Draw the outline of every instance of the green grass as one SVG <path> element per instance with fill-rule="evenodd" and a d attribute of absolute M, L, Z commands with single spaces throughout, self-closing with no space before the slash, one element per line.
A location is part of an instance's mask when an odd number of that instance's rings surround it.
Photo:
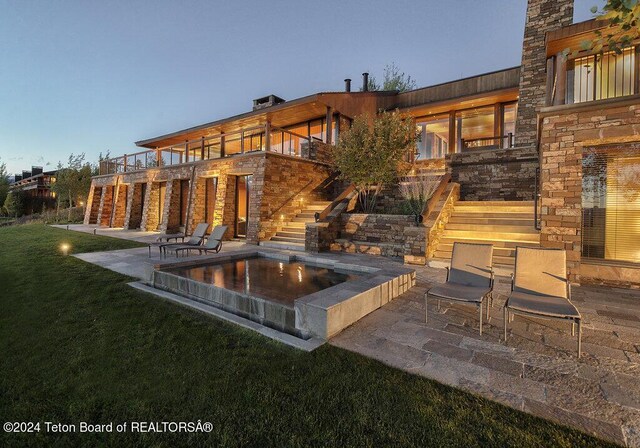
<path fill-rule="evenodd" d="M 136 243 L 34 225 L 0 228 L 0 421 L 81 422 L 99 423 L 137 421 L 205 421 L 213 423 L 213 431 L 207 434 L 46 434 L 0 434 L 0 446 L 50 445 L 133 446 L 344 446 L 606 446 L 599 440 L 420 377 L 413 376 L 364 357 L 327 345 L 311 353 L 295 350 L 254 333 L 158 299 L 128 287 L 129 278 L 59 253 L 59 243 L 68 242 L 75 253 L 132 247 Z"/>

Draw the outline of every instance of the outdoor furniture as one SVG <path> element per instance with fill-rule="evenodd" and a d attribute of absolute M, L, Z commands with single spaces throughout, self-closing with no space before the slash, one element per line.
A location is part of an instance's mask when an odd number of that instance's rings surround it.
<path fill-rule="evenodd" d="M 506 343 L 507 337 L 507 326 L 515 314 L 534 316 L 572 321 L 572 336 L 575 336 L 575 326 L 578 325 L 578 359 L 581 353 L 581 316 L 577 309 L 571 302 L 571 288 L 566 271 L 566 252 L 561 249 L 549 249 L 526 247 L 517 247 L 514 273 L 512 279 L 511 293 L 504 307 L 504 337 Z"/>
<path fill-rule="evenodd" d="M 447 268 L 447 276 L 446 283 L 434 286 L 425 293 L 425 323 L 428 318 L 428 300 L 430 296 L 438 299 L 438 311 L 440 307 L 440 301 L 444 300 L 468 303 L 478 306 L 479 310 L 479 320 L 480 334 L 482 334 L 483 325 L 482 308 L 483 301 L 487 299 L 486 315 L 488 321 L 490 317 L 490 309 L 493 299 L 492 295 L 494 280 L 494 275 L 492 267 L 493 244 L 479 244 L 455 242 L 453 248 L 451 266 Z"/>
<path fill-rule="evenodd" d="M 157 242 L 168 242 L 174 239 L 176 240 L 181 239 L 181 242 L 184 242 L 185 237 L 186 239 L 186 235 L 187 234 L 178 232 L 179 233 L 167 233 L 158 235 L 156 239 Z"/>
<path fill-rule="evenodd" d="M 223 225 L 219 225 L 221 226 L 216 226 L 208 237 L 206 243 L 202 245 L 194 246 L 188 245 L 172 246 L 169 250 L 175 250 L 177 258 L 179 251 L 186 251 L 188 256 L 189 250 L 198 250 L 200 255 L 204 252 L 205 254 L 209 252 L 213 252 L 217 253 L 221 250 L 222 246 L 222 239 L 228 227 L 229 226 Z"/>
<path fill-rule="evenodd" d="M 175 243 L 157 242 L 149 243 L 149 257 L 151 257 L 151 247 L 158 247 L 161 255 L 165 251 L 167 246 L 181 245 L 183 244 L 193 246 L 201 244 L 205 236 L 209 224 L 205 223 L 199 223 L 196 227 L 189 240 L 185 243 Z"/>

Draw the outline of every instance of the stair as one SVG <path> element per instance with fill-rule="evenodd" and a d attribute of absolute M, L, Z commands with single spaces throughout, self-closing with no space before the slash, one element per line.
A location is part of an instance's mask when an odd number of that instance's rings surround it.
<path fill-rule="evenodd" d="M 323 211 L 331 202 L 327 201 L 313 201 L 306 205 L 304 209 L 288 222 L 284 223 L 280 230 L 272 237 L 267 241 L 260 242 L 260 246 L 291 250 L 304 251 L 305 245 L 305 229 L 306 223 L 315 222 L 315 213 Z"/>
<path fill-rule="evenodd" d="M 454 242 L 483 243 L 490 243 L 494 245 L 493 263 L 497 274 L 502 275 L 511 273 L 514 267 L 516 246 L 524 246 L 535 247 L 539 246 L 540 236 L 534 225 L 534 201 L 460 201 L 455 204 L 454 210 L 439 241 L 433 257 L 429 261 L 429 265 L 435 267 L 442 267 L 449 266 Z"/>

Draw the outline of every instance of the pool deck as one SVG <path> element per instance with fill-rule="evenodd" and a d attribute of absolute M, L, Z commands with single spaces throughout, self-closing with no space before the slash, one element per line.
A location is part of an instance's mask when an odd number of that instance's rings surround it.
<path fill-rule="evenodd" d="M 330 344 L 376 359 L 388 365 L 468 391 L 517 409 L 570 426 L 625 446 L 640 447 L 640 291 L 596 286 L 577 286 L 573 288 L 573 301 L 583 316 L 583 350 L 581 359 L 577 359 L 575 352 L 576 342 L 570 331 L 570 323 L 517 316 L 511 324 L 507 344 L 502 341 L 502 308 L 509 292 L 509 278 L 496 277 L 495 299 L 489 324 L 485 321 L 484 334 L 479 336 L 477 311 L 475 307 L 443 302 L 440 313 L 430 302 L 428 325 L 424 321 L 424 293 L 433 285 L 445 280 L 446 270 L 411 265 L 416 271 L 416 285 L 407 292 L 364 317 L 330 340 Z M 76 255 L 82 259 L 119 272 L 144 278 L 146 266 L 157 264 L 160 257 L 148 258 L 146 248 Z M 379 257 L 330 253 L 331 258 L 350 260 L 366 257 L 372 264 L 391 267 L 404 266 L 399 262 Z M 222 252 L 258 249 L 240 242 L 228 242 Z M 117 237 L 126 236 L 117 231 L 101 229 L 97 233 Z M 139 233 L 126 235 L 127 239 L 155 237 Z M 92 228 L 79 230 L 94 233 Z"/>

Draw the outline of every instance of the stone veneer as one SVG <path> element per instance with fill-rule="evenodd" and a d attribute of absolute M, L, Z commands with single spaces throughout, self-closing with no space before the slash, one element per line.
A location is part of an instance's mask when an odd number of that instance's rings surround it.
<path fill-rule="evenodd" d="M 321 193 L 318 189 L 332 173 L 327 165 L 304 159 L 271 153 L 257 152 L 220 159 L 207 160 L 183 165 L 161 167 L 113 175 L 94 176 L 84 222 L 88 225 L 97 199 L 101 202 L 97 213 L 99 225 L 110 225 L 110 217 L 107 213 L 111 208 L 110 187 L 117 183 L 129 186 L 133 193 L 126 195 L 126 201 L 117 201 L 116 212 L 124 217 L 123 226 L 127 228 L 132 224 L 133 213 L 135 198 L 141 196 L 141 183 L 147 184 L 140 226 L 142 230 L 176 231 L 179 224 L 179 195 L 181 179 L 190 179 L 192 202 L 187 211 L 188 233 L 203 219 L 204 201 L 204 179 L 208 177 L 218 177 L 218 183 L 214 213 L 213 225 L 224 224 L 230 226 L 225 238 L 232 238 L 235 215 L 235 183 L 237 175 L 253 175 L 253 181 L 249 199 L 249 224 L 247 230 L 247 242 L 256 243 L 276 233 L 280 225 L 295 215 L 306 201 L 320 199 Z M 158 223 L 159 182 L 167 182 L 163 218 Z"/>
<path fill-rule="evenodd" d="M 447 160 L 453 181 L 460 184 L 460 199 L 465 200 L 471 200 L 475 201 L 484 200 L 503 200 L 507 201 L 522 200 L 534 200 L 534 195 L 536 170 L 540 164 L 535 148 L 513 148 L 509 149 L 474 150 L 466 152 L 447 155 Z"/>
<path fill-rule="evenodd" d="M 538 119 L 537 114 L 540 107 L 544 106 L 546 95 L 546 33 L 553 30 L 572 24 L 573 18 L 573 0 L 529 0 L 527 10 L 523 43 L 518 104 L 515 135 L 516 141 L 516 146 L 535 146 L 537 138 Z"/>
<path fill-rule="evenodd" d="M 541 247 L 566 249 L 569 275 L 572 282 L 579 282 L 581 278 L 581 227 L 582 197 L 582 150 L 586 147 L 620 145 L 640 142 L 640 96 L 624 99 L 606 100 L 595 103 L 549 107 L 542 110 L 543 119 L 541 145 Z M 624 277 L 618 273 L 601 268 L 584 270 L 586 275 L 598 275 L 603 280 L 616 281 L 616 277 L 624 283 Z M 634 268 L 632 273 L 625 276 L 640 278 L 640 270 Z"/>

